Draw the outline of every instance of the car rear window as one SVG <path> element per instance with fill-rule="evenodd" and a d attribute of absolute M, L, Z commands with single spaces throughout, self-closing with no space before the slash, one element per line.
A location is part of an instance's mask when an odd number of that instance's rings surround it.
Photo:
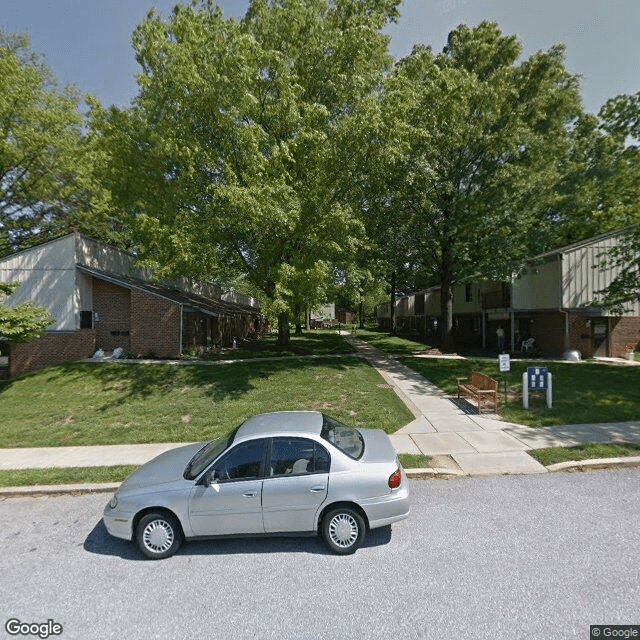
<path fill-rule="evenodd" d="M 327 416 L 323 416 L 323 427 L 321 433 L 322 437 L 353 459 L 357 459 L 361 458 L 364 452 L 364 441 L 362 436 L 358 430 L 346 426 L 334 419 Z"/>

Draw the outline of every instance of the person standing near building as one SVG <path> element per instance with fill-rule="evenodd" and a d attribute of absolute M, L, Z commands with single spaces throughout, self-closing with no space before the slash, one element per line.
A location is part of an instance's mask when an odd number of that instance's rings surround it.
<path fill-rule="evenodd" d="M 503 352 L 504 348 L 504 340 L 505 334 L 504 330 L 501 325 L 500 325 L 496 331 L 497 340 L 498 344 L 498 350 L 499 352 Z"/>

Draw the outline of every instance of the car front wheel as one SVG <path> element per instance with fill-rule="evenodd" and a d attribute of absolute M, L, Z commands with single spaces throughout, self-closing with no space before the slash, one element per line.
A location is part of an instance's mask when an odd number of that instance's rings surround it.
<path fill-rule="evenodd" d="M 150 559 L 163 559 L 175 554 L 182 544 L 183 538 L 181 528 L 175 517 L 167 513 L 154 513 L 148 514 L 141 518 L 136 529 L 136 542 L 143 554 Z"/>
<path fill-rule="evenodd" d="M 324 540 L 330 549 L 335 553 L 343 555 L 354 553 L 362 544 L 366 531 L 366 526 L 363 518 L 358 512 L 350 508 L 344 507 L 332 510 L 325 515 L 322 524 L 322 535 Z"/>

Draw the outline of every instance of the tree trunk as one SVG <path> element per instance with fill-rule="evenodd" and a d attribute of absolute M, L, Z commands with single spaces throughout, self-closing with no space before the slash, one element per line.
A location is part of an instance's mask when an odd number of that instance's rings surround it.
<path fill-rule="evenodd" d="M 396 273 L 394 269 L 391 278 L 391 287 L 390 310 L 390 335 L 393 336 L 397 335 L 396 318 L 395 308 L 396 286 Z"/>
<path fill-rule="evenodd" d="M 361 299 L 359 307 L 359 328 L 364 330 L 365 326 L 365 320 L 364 305 L 364 301 L 365 300 Z"/>
<path fill-rule="evenodd" d="M 278 317 L 278 336 L 277 345 L 285 347 L 290 345 L 290 337 L 289 314 L 286 312 L 282 312 Z"/>
<path fill-rule="evenodd" d="M 440 316 L 441 348 L 442 352 L 453 352 L 455 349 L 455 342 L 453 332 L 453 309 L 452 280 L 451 267 L 448 255 L 443 251 L 441 274 L 441 301 L 440 308 L 441 312 Z"/>
<path fill-rule="evenodd" d="M 295 336 L 301 336 L 303 332 L 302 330 L 301 311 L 302 311 L 300 303 L 296 303 L 295 313 L 296 317 L 295 318 Z"/>

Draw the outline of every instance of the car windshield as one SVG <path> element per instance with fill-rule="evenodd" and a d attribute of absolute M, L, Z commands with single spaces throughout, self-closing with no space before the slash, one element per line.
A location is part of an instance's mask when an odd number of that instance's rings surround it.
<path fill-rule="evenodd" d="M 207 443 L 195 454 L 186 467 L 184 474 L 184 478 L 188 480 L 193 480 L 216 458 L 231 445 L 237 431 L 236 428 L 232 433 Z"/>
<path fill-rule="evenodd" d="M 350 428 L 327 416 L 323 416 L 323 427 L 321 432 L 321 436 L 353 459 L 357 459 L 361 458 L 364 452 L 364 441 L 360 432 L 356 429 Z"/>

